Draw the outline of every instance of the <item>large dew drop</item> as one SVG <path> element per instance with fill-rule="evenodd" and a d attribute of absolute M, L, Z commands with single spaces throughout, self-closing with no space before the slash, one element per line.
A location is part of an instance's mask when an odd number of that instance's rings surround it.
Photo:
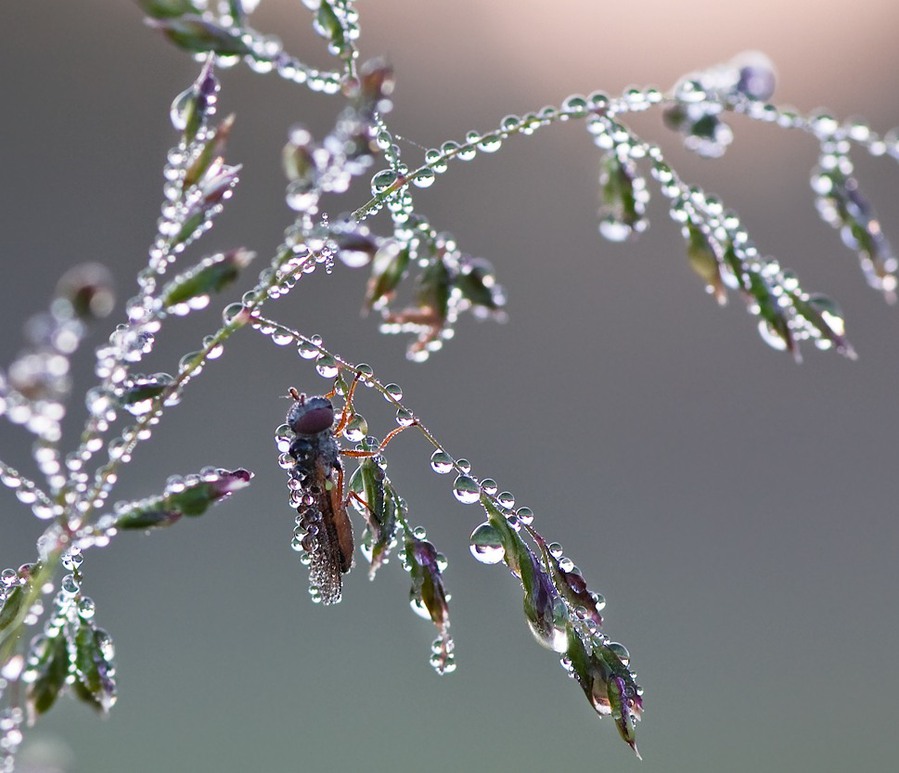
<path fill-rule="evenodd" d="M 467 475 L 460 475 L 455 480 L 453 486 L 453 492 L 458 501 L 464 504 L 473 504 L 479 501 L 480 495 L 480 489 L 476 481 L 471 477 Z"/>
<path fill-rule="evenodd" d="M 488 522 L 484 522 L 474 529 L 469 539 L 470 550 L 475 559 L 484 564 L 495 564 L 500 562 L 504 559 L 505 553 L 499 532 Z"/>

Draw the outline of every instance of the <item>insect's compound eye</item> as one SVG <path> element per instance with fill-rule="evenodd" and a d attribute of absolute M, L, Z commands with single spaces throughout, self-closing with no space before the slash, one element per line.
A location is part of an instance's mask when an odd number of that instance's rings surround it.
<path fill-rule="evenodd" d="M 289 427 L 296 433 L 300 435 L 312 435 L 327 430 L 332 426 L 334 419 L 334 408 L 330 401 L 323 397 L 311 397 L 301 401 L 296 401 L 288 413 L 286 420 Z"/>

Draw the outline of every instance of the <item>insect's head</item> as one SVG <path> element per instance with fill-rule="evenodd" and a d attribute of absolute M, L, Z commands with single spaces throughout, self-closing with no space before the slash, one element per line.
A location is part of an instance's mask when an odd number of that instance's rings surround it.
<path fill-rule="evenodd" d="M 292 389 L 291 395 L 295 400 L 286 417 L 286 422 L 293 432 L 299 435 L 314 435 L 331 428 L 334 421 L 334 409 L 331 401 L 324 397 L 318 396 L 308 397 L 304 394 L 300 394 Z"/>

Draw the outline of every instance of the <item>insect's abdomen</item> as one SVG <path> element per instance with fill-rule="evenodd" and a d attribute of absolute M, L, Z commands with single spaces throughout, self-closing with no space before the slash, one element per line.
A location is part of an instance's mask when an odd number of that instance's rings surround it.
<path fill-rule="evenodd" d="M 297 436 L 290 447 L 289 452 L 296 462 L 290 473 L 292 494 L 291 501 L 297 511 L 294 547 L 304 553 L 302 560 L 309 567 L 310 591 L 314 601 L 329 604 L 339 603 L 342 593 L 342 574 L 350 570 L 353 558 L 353 539 L 352 530 L 343 501 L 340 482 L 342 471 L 338 446 L 329 432 L 310 436 Z"/>

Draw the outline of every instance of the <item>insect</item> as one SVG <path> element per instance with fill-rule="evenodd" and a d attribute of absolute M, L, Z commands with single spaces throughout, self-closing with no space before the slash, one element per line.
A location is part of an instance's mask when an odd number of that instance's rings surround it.
<path fill-rule="evenodd" d="M 344 495 L 344 471 L 341 456 L 360 458 L 377 456 L 396 435 L 409 425 L 393 428 L 375 450 L 346 450 L 340 448 L 337 439 L 343 432 L 353 414 L 352 397 L 358 382 L 357 377 L 346 394 L 343 411 L 335 423 L 335 409 L 328 396 L 307 396 L 290 387 L 289 395 L 294 401 L 286 416 L 286 423 L 294 436 L 287 449 L 289 474 L 290 502 L 297 512 L 294 546 L 304 552 L 303 563 L 308 565 L 310 576 L 310 592 L 314 600 L 330 605 L 340 601 L 342 593 L 342 575 L 350 571 L 353 564 L 354 537 L 347 507 L 350 497 L 354 497 L 367 509 L 367 504 L 356 494 Z"/>
<path fill-rule="evenodd" d="M 290 395 L 294 401 L 286 417 L 286 423 L 295 435 L 287 452 L 295 463 L 289 472 L 292 504 L 298 511 L 296 535 L 299 539 L 299 546 L 307 555 L 310 574 L 310 590 L 314 598 L 325 604 L 340 602 L 342 590 L 342 576 L 352 568 L 354 539 L 343 492 L 344 471 L 336 438 L 345 423 L 346 411 L 334 429 L 335 410 L 330 400 L 322 396 L 308 397 L 291 388 Z"/>

